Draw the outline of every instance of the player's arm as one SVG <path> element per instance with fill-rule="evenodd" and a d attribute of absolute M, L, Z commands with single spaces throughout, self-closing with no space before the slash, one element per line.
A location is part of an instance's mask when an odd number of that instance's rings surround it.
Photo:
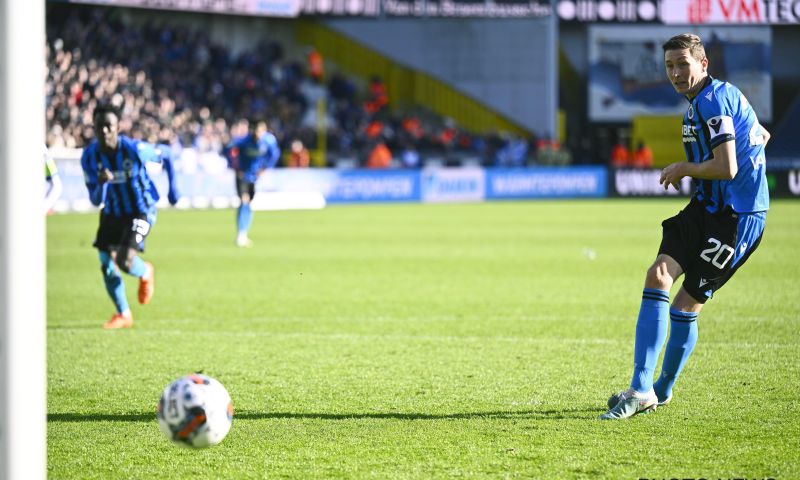
<path fill-rule="evenodd" d="M 158 144 L 155 150 L 158 155 L 163 167 L 167 174 L 169 187 L 168 196 L 168 200 L 171 205 L 176 205 L 180 196 L 177 186 L 176 178 L 173 161 L 172 148 L 165 144 Z"/>
<path fill-rule="evenodd" d="M 280 147 L 277 142 L 277 139 L 273 136 L 268 140 L 267 161 L 267 168 L 274 168 L 277 164 L 281 156 L 281 152 Z"/>
<path fill-rule="evenodd" d="M 105 199 L 108 182 L 113 179 L 113 175 L 109 170 L 105 169 L 98 171 L 97 166 L 93 164 L 92 154 L 90 152 L 91 148 L 88 147 L 83 150 L 81 161 L 86 186 L 89 193 L 90 200 L 93 205 L 98 206 L 102 204 Z"/>
<path fill-rule="evenodd" d="M 660 182 L 666 190 L 671 184 L 679 191 L 679 183 L 682 178 L 687 176 L 698 179 L 713 180 L 729 180 L 733 179 L 738 171 L 738 165 L 736 157 L 735 145 L 735 141 L 729 140 L 716 146 L 713 150 L 713 157 L 705 162 L 698 163 L 694 163 L 686 161 L 673 163 L 665 168 L 661 173 Z"/>

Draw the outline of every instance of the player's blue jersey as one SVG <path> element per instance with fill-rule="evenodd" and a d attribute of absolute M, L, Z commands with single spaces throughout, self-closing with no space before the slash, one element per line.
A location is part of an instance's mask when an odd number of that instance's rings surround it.
<path fill-rule="evenodd" d="M 695 197 L 705 205 L 708 211 L 714 213 L 729 206 L 735 211 L 741 213 L 765 211 L 769 208 L 769 194 L 765 171 L 764 138 L 755 112 L 741 91 L 729 83 L 708 77 L 706 84 L 697 96 L 692 99 L 683 120 L 683 144 L 688 162 L 699 163 L 713 159 L 713 149 L 724 142 L 734 141 L 738 171 L 733 180 L 706 180 L 696 179 L 697 185 Z"/>
<path fill-rule="evenodd" d="M 98 141 L 94 140 L 84 149 L 81 160 L 85 181 L 92 203 L 96 205 L 104 204 L 102 213 L 118 217 L 152 213 L 159 198 L 158 192 L 145 167 L 147 161 L 160 161 L 158 153 L 152 144 L 119 135 L 117 147 L 112 154 L 102 152 Z M 114 179 L 100 186 L 98 182 L 98 174 L 103 168 L 108 169 L 113 173 Z"/>
<path fill-rule="evenodd" d="M 225 155 L 228 159 L 231 167 L 238 171 L 243 172 L 245 181 L 255 183 L 261 170 L 274 167 L 278 161 L 281 153 L 276 138 L 272 134 L 267 132 L 256 140 L 253 135 L 249 134 L 233 140 L 229 146 L 225 149 Z"/>

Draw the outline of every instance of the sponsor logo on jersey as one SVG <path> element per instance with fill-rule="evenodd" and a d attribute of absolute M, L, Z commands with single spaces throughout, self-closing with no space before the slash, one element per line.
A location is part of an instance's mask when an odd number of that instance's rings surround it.
<path fill-rule="evenodd" d="M 720 136 L 735 135 L 735 130 L 732 116 L 720 115 L 710 118 L 707 122 L 711 136 L 710 139 L 712 140 Z"/>

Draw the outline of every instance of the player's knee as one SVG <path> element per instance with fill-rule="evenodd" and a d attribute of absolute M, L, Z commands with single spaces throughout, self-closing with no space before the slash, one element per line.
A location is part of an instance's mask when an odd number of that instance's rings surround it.
<path fill-rule="evenodd" d="M 116 258 L 116 264 L 120 270 L 126 273 L 130 273 L 132 266 L 133 260 L 126 255 L 120 255 L 118 254 Z"/>
<path fill-rule="evenodd" d="M 669 273 L 667 266 L 664 262 L 656 262 L 647 270 L 645 285 L 647 288 L 651 288 L 663 290 L 669 290 L 672 286 L 673 281 L 672 277 Z"/>
<path fill-rule="evenodd" d="M 100 269 L 102 273 L 105 277 L 112 277 L 116 275 L 116 269 L 113 261 L 109 253 L 104 251 L 99 252 L 100 265 Z"/>

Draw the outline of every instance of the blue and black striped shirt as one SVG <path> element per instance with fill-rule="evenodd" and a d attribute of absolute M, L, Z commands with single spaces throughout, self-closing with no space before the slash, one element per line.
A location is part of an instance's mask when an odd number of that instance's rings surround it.
<path fill-rule="evenodd" d="M 765 211 L 769 208 L 769 195 L 765 169 L 764 140 L 756 113 L 740 90 L 731 84 L 708 77 L 703 88 L 697 96 L 692 99 L 683 120 L 683 145 L 688 162 L 699 163 L 713 159 L 713 149 L 725 142 L 734 141 L 738 171 L 732 180 L 714 180 L 698 179 L 694 196 L 705 205 L 709 212 L 714 213 L 728 207 L 739 213 L 745 213 Z"/>
<path fill-rule="evenodd" d="M 119 135 L 117 147 L 113 153 L 103 152 L 96 139 L 84 149 L 81 160 L 85 181 L 93 205 L 103 205 L 103 213 L 117 217 L 124 217 L 150 213 L 154 210 L 159 197 L 158 191 L 148 175 L 145 164 L 148 161 L 161 162 L 157 151 L 151 144 Z M 115 178 L 101 186 L 98 182 L 98 174 L 103 169 L 109 169 Z"/>

